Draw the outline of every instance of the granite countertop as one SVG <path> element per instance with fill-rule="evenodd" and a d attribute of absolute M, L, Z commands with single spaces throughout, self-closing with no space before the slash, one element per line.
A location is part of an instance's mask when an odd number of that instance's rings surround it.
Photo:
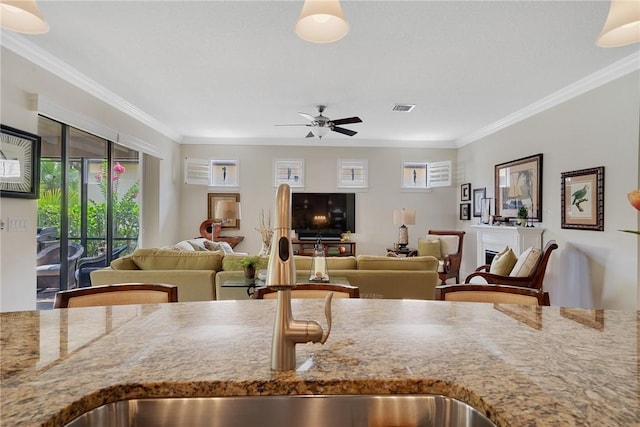
<path fill-rule="evenodd" d="M 1 402 L 0 426 L 62 425 L 81 414 L 105 403 L 128 398 L 285 394 L 360 394 L 437 393 L 460 399 L 484 413 L 499 426 L 636 426 L 640 419 L 639 312 L 625 312 L 431 301 L 346 299 L 334 301 L 333 331 L 326 344 L 297 345 L 297 367 L 312 358 L 309 369 L 292 372 L 270 371 L 270 350 L 275 300 L 226 301 L 105 307 L 6 313 L 0 314 Z M 315 319 L 323 323 L 323 300 L 293 300 L 293 311 L 296 319 Z"/>

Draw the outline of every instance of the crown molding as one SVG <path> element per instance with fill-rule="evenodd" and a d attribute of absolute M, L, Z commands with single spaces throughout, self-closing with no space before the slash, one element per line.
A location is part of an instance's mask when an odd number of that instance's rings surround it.
<path fill-rule="evenodd" d="M 515 124 L 585 93 L 619 78 L 625 75 L 640 69 L 640 51 L 632 54 L 582 79 L 577 81 L 566 87 L 539 100 L 520 110 L 515 112 L 472 133 L 456 140 L 456 149 L 478 140 Z"/>
<path fill-rule="evenodd" d="M 183 136 L 162 123 L 82 73 L 29 41 L 23 37 L 5 30 L 1 30 L 0 37 L 1 45 L 51 73 L 95 97 L 118 110 L 176 142 L 180 142 Z"/>
<path fill-rule="evenodd" d="M 343 148 L 348 147 L 352 148 L 356 147 L 371 148 L 427 148 L 456 149 L 455 141 L 425 141 L 381 140 L 356 140 L 352 139 L 348 140 L 344 138 L 334 139 L 327 137 L 319 141 L 314 137 L 314 141 L 324 147 L 338 147 Z M 265 146 L 304 146 L 303 141 L 309 141 L 304 138 L 240 138 L 233 138 L 200 137 L 185 136 L 180 144 L 204 145 Z"/>

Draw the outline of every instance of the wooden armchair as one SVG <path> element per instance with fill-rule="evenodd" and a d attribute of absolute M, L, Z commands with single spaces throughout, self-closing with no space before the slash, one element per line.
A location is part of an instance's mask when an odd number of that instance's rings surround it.
<path fill-rule="evenodd" d="M 546 244 L 538 261 L 534 268 L 531 269 L 531 274 L 525 277 L 517 277 L 498 275 L 489 273 L 490 265 L 484 265 L 477 268 L 475 272 L 467 276 L 465 280 L 465 284 L 470 284 L 471 279 L 479 277 L 485 280 L 488 284 L 512 286 L 532 289 L 543 294 L 543 305 L 549 305 L 549 298 L 548 293 L 543 291 L 543 281 L 549 259 L 552 251 L 559 247 L 554 240 L 550 240 Z"/>
<path fill-rule="evenodd" d="M 438 269 L 439 277 L 442 285 L 446 284 L 446 280 L 450 278 L 456 278 L 456 283 L 459 282 L 459 273 L 462 259 L 463 241 L 465 233 L 464 231 L 449 230 L 429 230 L 428 233 L 429 240 L 439 237 L 445 237 L 441 240 L 443 244 L 442 248 L 443 252 L 443 257 L 440 261 Z M 418 251 L 414 250 L 406 256 L 418 256 Z M 452 239 L 446 239 L 445 235 L 454 238 Z M 457 241 L 457 246 L 452 242 Z M 443 243 L 447 240 L 448 244 Z M 444 254 L 445 251 L 449 253 Z"/>

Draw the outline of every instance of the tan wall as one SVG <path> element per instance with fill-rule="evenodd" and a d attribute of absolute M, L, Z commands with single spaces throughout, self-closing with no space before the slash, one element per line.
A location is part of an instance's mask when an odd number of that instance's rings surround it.
<path fill-rule="evenodd" d="M 551 294 L 551 304 L 556 305 L 635 310 L 638 306 L 638 240 L 635 236 L 618 230 L 638 228 L 638 214 L 627 201 L 626 194 L 638 186 L 638 138 L 640 114 L 639 72 L 635 72 L 466 146 L 458 149 L 458 162 L 465 167 L 466 179 L 474 188 L 486 186 L 488 197 L 494 197 L 494 165 L 538 153 L 544 154 L 543 169 L 543 240 L 555 239 L 560 247 L 552 256 L 544 286 Z M 600 166 L 605 166 L 605 232 L 561 229 L 560 195 L 561 173 Z M 468 234 L 463 259 L 465 273 L 475 267 L 475 236 L 468 222 L 459 222 L 458 227 L 466 227 Z"/>

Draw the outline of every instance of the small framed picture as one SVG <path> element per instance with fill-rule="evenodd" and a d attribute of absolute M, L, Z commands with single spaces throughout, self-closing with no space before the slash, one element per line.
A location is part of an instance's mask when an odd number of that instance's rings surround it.
<path fill-rule="evenodd" d="M 596 231 L 604 231 L 604 166 L 562 173 L 561 190 L 561 228 L 589 230 Z"/>
<path fill-rule="evenodd" d="M 470 220 L 471 218 L 471 211 L 470 213 L 471 207 L 471 203 L 461 203 L 460 206 L 460 220 Z"/>
<path fill-rule="evenodd" d="M 473 217 L 482 217 L 482 200 L 486 198 L 486 187 L 481 188 L 473 189 Z"/>
<path fill-rule="evenodd" d="M 39 197 L 40 146 L 42 141 L 40 136 L 3 125 L 1 125 L 0 138 L 0 197 L 6 197 L 35 199 Z"/>
<path fill-rule="evenodd" d="M 461 185 L 461 201 L 470 201 L 471 199 L 471 183 L 466 183 Z"/>
<path fill-rule="evenodd" d="M 211 160 L 211 180 L 210 185 L 220 187 L 239 187 L 239 178 L 238 180 L 239 173 L 238 160 Z"/>
<path fill-rule="evenodd" d="M 283 183 L 287 183 L 291 188 L 297 187 L 301 188 L 304 187 L 304 160 L 276 160 L 274 163 L 274 186 L 278 186 Z"/>

